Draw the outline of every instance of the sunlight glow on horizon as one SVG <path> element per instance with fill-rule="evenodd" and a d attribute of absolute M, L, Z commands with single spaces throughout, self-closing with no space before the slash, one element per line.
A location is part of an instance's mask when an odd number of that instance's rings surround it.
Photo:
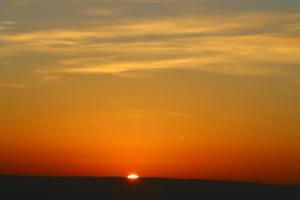
<path fill-rule="evenodd" d="M 128 180 L 135 180 L 139 179 L 139 176 L 137 174 L 133 173 L 131 174 L 130 174 L 127 176 Z"/>

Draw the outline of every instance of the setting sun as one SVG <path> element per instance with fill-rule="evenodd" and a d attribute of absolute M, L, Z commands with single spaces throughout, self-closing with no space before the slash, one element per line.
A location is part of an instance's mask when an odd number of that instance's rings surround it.
<path fill-rule="evenodd" d="M 129 174 L 127 177 L 128 180 L 135 180 L 139 179 L 139 176 L 136 174 Z"/>

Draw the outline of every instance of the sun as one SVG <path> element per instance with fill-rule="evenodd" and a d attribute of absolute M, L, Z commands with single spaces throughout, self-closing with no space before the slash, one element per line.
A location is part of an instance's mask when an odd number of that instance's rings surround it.
<path fill-rule="evenodd" d="M 133 174 L 129 174 L 127 177 L 128 180 L 134 181 L 139 179 L 139 176 L 137 174 L 131 173 Z"/>

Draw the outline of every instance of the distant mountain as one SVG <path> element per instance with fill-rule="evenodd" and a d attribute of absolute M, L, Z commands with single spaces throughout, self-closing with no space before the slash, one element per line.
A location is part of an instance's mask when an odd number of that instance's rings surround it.
<path fill-rule="evenodd" d="M 223 199 L 256 200 L 300 200 L 300 186 L 269 185 L 249 183 L 218 181 L 187 180 L 175 179 L 151 178 L 143 178 L 134 182 L 127 181 L 127 179 L 118 177 L 102 178 L 84 177 L 80 178 L 76 177 L 29 177 L 7 176 L 0 176 L 0 200 L 7 200 L 15 199 L 26 200 L 100 200 L 112 200 L 116 199 L 133 200 L 186 200 L 194 199 L 205 200 Z"/>

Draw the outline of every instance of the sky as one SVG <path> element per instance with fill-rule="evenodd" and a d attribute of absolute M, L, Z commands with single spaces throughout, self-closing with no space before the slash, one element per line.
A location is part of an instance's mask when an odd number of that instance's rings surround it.
<path fill-rule="evenodd" d="M 125 176 L 133 171 L 141 176 L 158 177 L 249 181 L 273 183 L 300 183 L 300 4 L 298 0 L 100 0 L 0 0 L 0 174 L 63 176 Z"/>

